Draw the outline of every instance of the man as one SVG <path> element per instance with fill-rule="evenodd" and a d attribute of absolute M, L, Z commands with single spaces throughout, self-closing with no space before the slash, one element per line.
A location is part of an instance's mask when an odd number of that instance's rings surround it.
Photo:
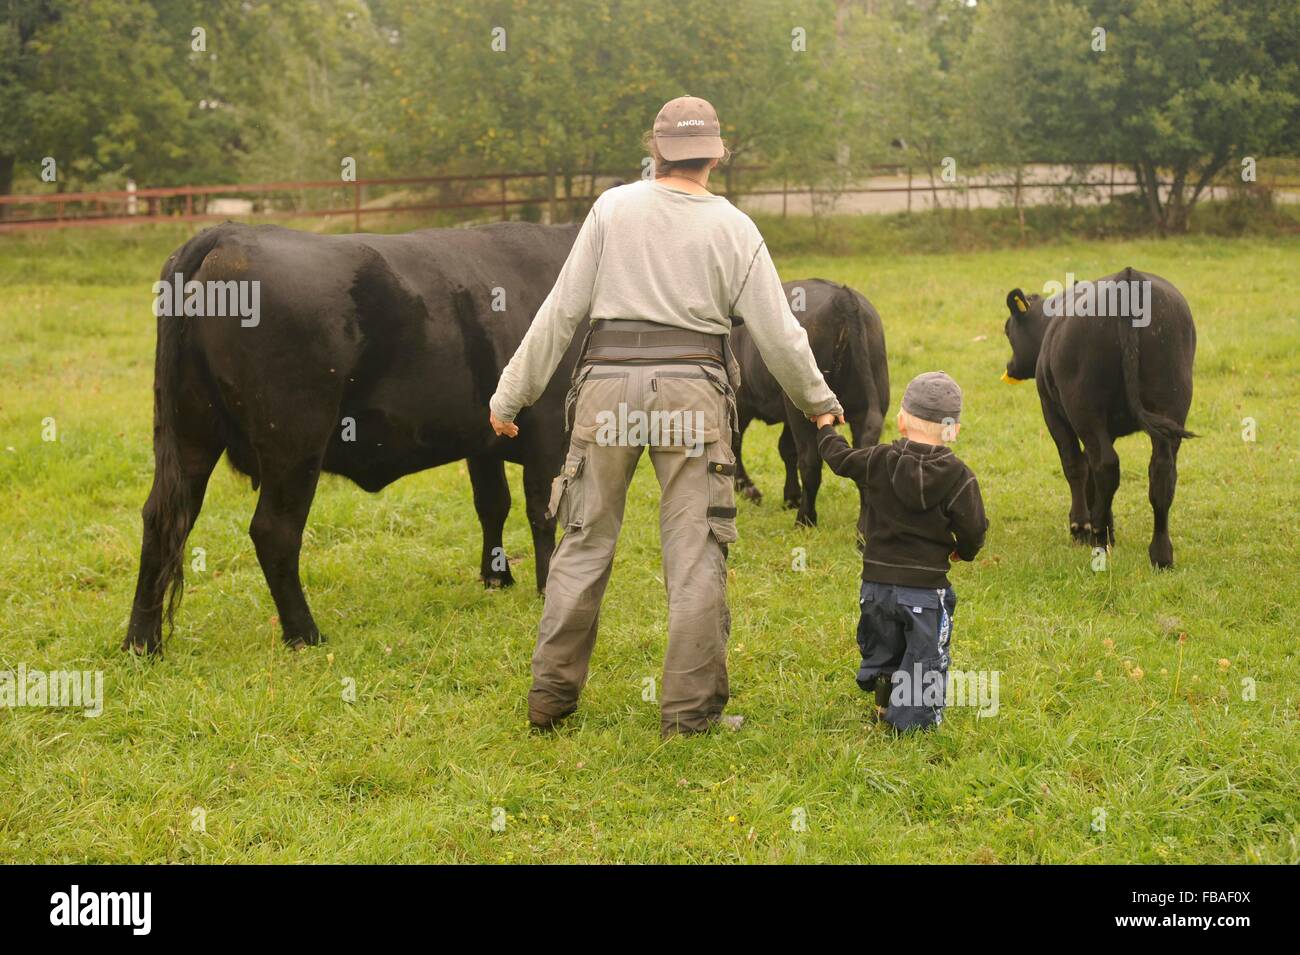
<path fill-rule="evenodd" d="M 610 189 L 597 199 L 554 286 L 501 377 L 491 404 L 491 425 L 499 435 L 517 436 L 516 414 L 542 394 L 580 323 L 590 314 L 593 328 L 574 376 L 572 438 L 562 472 L 553 485 L 550 509 L 565 530 L 550 566 L 529 694 L 529 721 L 547 731 L 575 711 L 596 637 L 599 614 L 623 517 L 626 493 L 643 448 L 647 446 L 661 489 L 660 525 L 663 566 L 669 605 L 669 631 L 661 698 L 661 729 L 664 735 L 700 733 L 720 724 L 736 728 L 742 718 L 722 716 L 729 695 L 725 651 L 731 623 L 726 601 L 726 545 L 735 540 L 734 463 L 731 441 L 738 374 L 727 343 L 733 316 L 745 322 L 771 372 L 798 407 L 811 418 L 828 413 L 842 419 L 842 408 L 819 372 L 804 331 L 792 314 L 765 243 L 750 217 L 706 189 L 710 171 L 727 155 L 715 109 L 703 99 L 684 95 L 664 105 L 648 139 L 656 163 L 655 178 Z"/>

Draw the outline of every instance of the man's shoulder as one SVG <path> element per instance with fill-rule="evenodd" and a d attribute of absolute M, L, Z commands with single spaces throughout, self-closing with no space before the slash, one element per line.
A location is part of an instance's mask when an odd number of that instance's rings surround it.
<path fill-rule="evenodd" d="M 653 180 L 637 179 L 609 187 L 598 196 L 593 206 L 596 210 L 609 210 L 625 206 L 631 206 L 654 201 L 658 198 Z M 761 234 L 750 216 L 724 196 L 714 195 L 715 200 L 701 205 L 721 222 L 750 238 L 756 244 L 762 241 Z"/>
<path fill-rule="evenodd" d="M 598 195 L 593 203 L 592 209 L 598 215 L 629 204 L 634 204 L 647 198 L 649 194 L 649 183 L 644 180 L 635 180 L 616 184 L 607 188 Z"/>
<path fill-rule="evenodd" d="M 717 204 L 720 211 L 720 215 L 756 245 L 764 241 L 760 231 L 750 216 L 724 196 L 723 201 Z"/>

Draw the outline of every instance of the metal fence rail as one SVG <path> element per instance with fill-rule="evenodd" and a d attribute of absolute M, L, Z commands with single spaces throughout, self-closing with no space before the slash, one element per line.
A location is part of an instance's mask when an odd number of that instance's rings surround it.
<path fill-rule="evenodd" d="M 536 197 L 512 198 L 509 193 L 509 181 L 547 178 L 549 173 L 524 173 L 383 178 L 346 181 L 325 180 L 142 188 L 141 189 L 0 196 L 0 230 L 153 222 L 200 221 L 231 218 L 229 214 L 207 212 L 208 200 L 215 197 L 241 197 L 279 194 L 297 196 L 321 191 L 350 193 L 351 203 L 317 208 L 304 207 L 264 208 L 251 213 L 256 218 L 293 218 L 327 216 L 352 216 L 359 232 L 362 215 L 482 207 L 502 208 L 504 218 L 510 206 L 537 203 Z M 371 207 L 364 206 L 364 193 L 368 187 L 443 186 L 455 183 L 475 184 L 496 183 L 499 193 L 497 197 Z M 32 213 L 26 216 L 4 215 L 14 208 Z"/>

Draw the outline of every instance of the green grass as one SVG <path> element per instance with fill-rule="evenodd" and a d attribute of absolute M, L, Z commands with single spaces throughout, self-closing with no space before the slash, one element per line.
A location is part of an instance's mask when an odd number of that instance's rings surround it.
<path fill-rule="evenodd" d="M 163 661 L 141 661 L 118 653 L 134 585 L 141 507 L 151 479 L 150 413 L 153 337 L 148 288 L 180 228 L 0 238 L 0 668 L 103 670 L 106 700 L 101 718 L 48 708 L 0 709 L 0 861 L 531 861 L 1300 862 L 1300 673 L 1296 637 L 1296 417 L 1300 409 L 1300 251 L 1293 240 L 1263 238 L 1067 243 L 981 253 L 781 258 L 784 277 L 827 276 L 862 289 L 885 320 L 895 403 L 913 373 L 940 366 L 962 381 L 968 409 L 958 451 L 980 476 L 993 527 L 979 561 L 956 569 L 955 668 L 1001 672 L 1000 713 L 991 719 L 953 707 L 940 733 L 895 739 L 867 723 L 868 702 L 854 684 L 856 607 L 855 489 L 826 472 L 818 530 L 800 532 L 782 509 L 775 428 L 750 431 L 746 458 L 768 500 L 743 508 L 732 563 L 731 710 L 750 717 L 742 733 L 661 743 L 655 705 L 641 701 L 642 679 L 660 674 L 666 615 L 657 548 L 656 484 L 644 461 L 635 481 L 589 686 L 572 727 L 549 739 L 526 732 L 524 702 L 540 601 L 529 586 L 486 593 L 476 579 L 479 535 L 463 465 L 415 475 L 373 497 L 337 478 L 322 483 L 303 551 L 304 585 L 330 644 L 296 655 L 283 650 L 247 530 L 255 499 L 245 482 L 221 465 L 189 546 L 206 549 Z M 1168 276 L 1190 300 L 1200 334 L 1195 397 L 1172 521 L 1178 568 L 1158 574 L 1147 565 L 1146 439 L 1124 438 L 1112 570 L 1093 574 L 1085 551 L 1066 542 L 1067 490 L 1031 388 L 1001 385 L 1003 300 L 1009 287 L 1110 273 L 1129 264 Z M 510 469 L 516 504 L 506 534 L 521 582 L 534 574 L 518 470 Z M 790 570 L 794 547 L 807 548 L 807 572 Z M 1258 442 L 1242 442 L 1245 416 L 1258 420 Z M 509 813 L 504 833 L 491 831 L 494 806 Z M 42 441 L 44 418 L 55 418 L 58 441 Z M 355 680 L 356 702 L 343 700 L 343 679 Z M 1095 809 L 1106 810 L 1105 832 L 1092 830 Z M 206 833 L 191 828 L 196 808 L 205 811 Z"/>

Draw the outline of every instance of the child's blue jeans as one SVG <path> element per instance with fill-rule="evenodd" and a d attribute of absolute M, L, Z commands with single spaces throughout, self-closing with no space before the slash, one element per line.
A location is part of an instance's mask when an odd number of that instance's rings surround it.
<path fill-rule="evenodd" d="M 949 652 L 953 620 L 957 599 L 952 587 L 933 589 L 863 581 L 860 597 L 861 616 L 856 637 L 862 656 L 856 680 L 864 690 L 873 691 L 881 679 L 891 686 L 889 705 L 883 719 L 900 731 L 937 726 L 942 720 L 950 658 Z"/>

